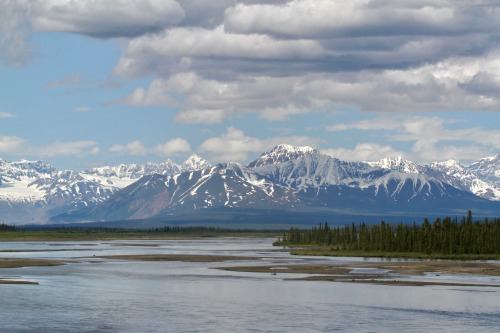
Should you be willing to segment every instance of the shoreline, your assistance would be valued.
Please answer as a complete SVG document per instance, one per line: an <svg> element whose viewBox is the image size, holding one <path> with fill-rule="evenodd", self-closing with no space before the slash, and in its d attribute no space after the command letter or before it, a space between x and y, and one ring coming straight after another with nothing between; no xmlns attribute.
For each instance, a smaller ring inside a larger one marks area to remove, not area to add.
<svg viewBox="0 0 500 333"><path fill-rule="evenodd" d="M0 285L5 284L14 284L31 285L39 285L39 283L38 282L22 280L14 280L2 278L0 278Z"/></svg>
<svg viewBox="0 0 500 333"><path fill-rule="evenodd" d="M65 262L56 260L39 259L22 258L0 258L0 269L20 268L25 267L45 267L65 265ZM23 280L12 279L3 277L0 276L0 285L7 284L17 284L36 285L40 284L38 282Z"/></svg>
<svg viewBox="0 0 500 333"><path fill-rule="evenodd" d="M500 288L500 284L476 283L467 283L440 281L416 281L407 279L416 276L424 276L429 273L438 276L442 274L452 274L486 276L500 276L500 264L494 263L458 261L414 261L408 262L401 261L397 262L371 262L344 264L302 264L254 266L220 267L216 269L238 272L267 273L272 275L303 274L310 274L311 276L295 278L286 276L283 280L292 281L325 281L351 283L361 283L400 286L443 286L466 287L483 287ZM373 273L360 273L355 271L359 269L373 269L378 271Z"/></svg>
<svg viewBox="0 0 500 333"><path fill-rule="evenodd" d="M290 264L261 265L226 267L209 267L211 268L237 272L264 273L283 276L283 280L328 281L351 283L363 283L393 285L420 286L430 285L476 287L488 287L499 288L500 284L491 284L470 282L456 283L434 278L430 281L418 280L420 281L411 280L411 277L430 275L438 276L448 274L500 277L500 262L431 259L421 260L405 260L405 258L398 257L390 260L346 263ZM0 258L0 268L12 268L46 266L57 266L72 262L78 262L79 259L122 260L149 261L177 261L207 263L213 263L231 261L240 261L257 260L261 257L249 256L243 256L200 254L170 254L145 254L113 255L75 258L66 260L59 260L24 258ZM87 250L87 248L69 248L14 250L5 249L0 251L5 253L30 252L81 250ZM38 284L35 282L11 279L0 276L0 284ZM139 246L135 243L127 244L126 240L137 240L139 238L115 237L124 243L120 245ZM198 239L203 237L193 237L193 235L180 235L182 239ZM304 277L295 277L287 275L291 273L309 275ZM221 235L209 237L239 237L234 235ZM161 237L161 239L179 239L179 237L169 238ZM239 234L240 237L249 237ZM56 241L63 242L62 238ZM138 245L150 245L142 243ZM61 243L56 245L66 245Z"/></svg>
<svg viewBox="0 0 500 333"><path fill-rule="evenodd" d="M92 258L104 259L117 260L127 260L150 261L170 261L193 262L219 262L230 261L249 260L253 260L258 259L257 257L245 256L216 255L192 254L142 254L140 255L119 255L97 256Z"/></svg>
<svg viewBox="0 0 500 333"><path fill-rule="evenodd" d="M254 230L256 231L242 231L234 230L215 232L209 231L205 232L201 231L171 232L162 232L139 230L97 231L86 232L85 230L30 230L28 231L0 232L0 244L6 242L49 242L82 241L106 241L121 240L125 241L130 240L191 240L209 238L234 237L243 238L253 238L257 237L268 238L276 238L277 231Z"/></svg>
<svg viewBox="0 0 500 333"><path fill-rule="evenodd" d="M336 257L350 257L373 258L402 259L408 259L451 260L463 261L470 260L500 260L500 254L474 254L470 253L462 254L423 253L419 252L400 252L378 251L354 251L332 250L331 248L314 246L308 247L284 246L282 247L285 248L293 255L313 256Z"/></svg>

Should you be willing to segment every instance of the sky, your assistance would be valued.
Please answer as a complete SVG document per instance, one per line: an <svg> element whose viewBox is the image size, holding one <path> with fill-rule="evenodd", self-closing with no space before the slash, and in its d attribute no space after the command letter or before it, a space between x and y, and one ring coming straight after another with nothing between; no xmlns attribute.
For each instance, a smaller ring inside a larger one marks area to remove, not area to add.
<svg viewBox="0 0 500 333"><path fill-rule="evenodd" d="M78 170L96 166L167 161L181 162L194 152L213 163L232 161L247 163L278 143L315 147L323 153L347 161L374 161L384 157L400 156L421 164L455 159L465 164L500 153L500 1L422 0L389 1L367 0L296 0L292 1L242 0L0 0L0 158L12 161L24 159L48 161L56 168Z"/></svg>

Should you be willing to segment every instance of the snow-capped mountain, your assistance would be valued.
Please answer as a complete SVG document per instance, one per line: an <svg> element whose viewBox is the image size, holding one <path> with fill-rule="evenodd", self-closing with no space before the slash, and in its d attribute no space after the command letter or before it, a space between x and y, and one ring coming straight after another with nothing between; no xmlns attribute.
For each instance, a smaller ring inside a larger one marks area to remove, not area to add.
<svg viewBox="0 0 500 333"><path fill-rule="evenodd" d="M44 193L44 201L49 205L55 207L63 206L74 209L89 206L105 200L111 196L118 189L108 184L103 184L97 180L87 179L77 172L69 171L58 171L53 173L50 178L39 178L31 183L30 186Z"/></svg>
<svg viewBox="0 0 500 333"><path fill-rule="evenodd" d="M429 167L434 170L438 170L449 176L449 177L443 181L455 187L469 191L478 196L491 200L500 201L500 154L493 157L484 158L468 166L461 165L458 161L452 160L444 162L437 162L429 164Z"/></svg>
<svg viewBox="0 0 500 333"><path fill-rule="evenodd" d="M403 159L403 158L399 156L395 158L384 158L378 161L374 162L367 162L370 166L377 167L390 170L399 171L405 173L412 173L416 174L425 172L425 168L411 161Z"/></svg>
<svg viewBox="0 0 500 333"><path fill-rule="evenodd" d="M121 164L117 166L107 166L88 169L81 172L85 174L100 176L111 178L114 177L121 179L138 179L145 175L156 174L175 174L180 172L181 168L176 164L170 160L163 163L148 163L139 165L135 164Z"/></svg>
<svg viewBox="0 0 500 333"><path fill-rule="evenodd" d="M148 163L141 165L129 165L107 166L99 168L88 169L80 172L72 171L58 171L50 165L41 161L26 161L8 162L0 159L0 209L4 216L10 216L4 220L17 222L26 221L39 221L45 219L47 215L59 214L93 206L110 198L112 194L133 183L144 176L153 174L172 175L189 170L193 170L209 165L206 161L194 155L180 166L169 160L164 163Z"/></svg>
<svg viewBox="0 0 500 333"><path fill-rule="evenodd" d="M24 160L15 162L8 162L0 158L0 179L2 180L0 184L0 200L7 201L33 202L43 198L45 194L44 192L31 185L36 179L50 179L56 170L50 165L41 161L28 161Z"/></svg>
<svg viewBox="0 0 500 333"><path fill-rule="evenodd" d="M182 163L179 169L179 172L171 173L170 172L171 175L187 171L192 171L201 170L205 168L210 167L210 165L207 161L195 154L193 154L183 163Z"/></svg>
<svg viewBox="0 0 500 333"><path fill-rule="evenodd" d="M19 180L23 178L26 179L26 178L33 179L46 175L52 174L55 170L51 165L45 162L41 161L30 161L24 160L13 162L8 162L4 159L0 159L0 165L1 175L8 178Z"/></svg>
<svg viewBox="0 0 500 333"><path fill-rule="evenodd" d="M297 147L285 144L281 144L265 152L257 159L249 163L248 167L252 168L270 164L275 164L298 158L298 157L309 154L316 154L320 152L318 150L311 147L306 146L302 147Z"/></svg>
<svg viewBox="0 0 500 333"><path fill-rule="evenodd" d="M145 176L138 181L116 193L111 199L87 212L78 212L64 216L65 221L76 217L88 220L108 220L139 219L177 214L186 214L192 211L207 209L214 207L235 208L247 208L258 207L264 209L288 208L301 204L299 199L292 190L274 183L239 163L227 163L214 166L209 166L201 170L183 172L174 176L154 175Z"/></svg>
<svg viewBox="0 0 500 333"><path fill-rule="evenodd" d="M473 174L474 174L480 179L486 182L494 185L500 188L500 153L495 156L481 159L467 167L467 170Z"/></svg>
<svg viewBox="0 0 500 333"><path fill-rule="evenodd" d="M196 214L203 210L203 218L215 212L220 215L221 209L247 213L249 209L264 211L274 219L273 212L307 212L312 216L319 212L359 214L394 214L401 216L412 214L459 212L466 207L489 212L500 209L500 204L485 200L440 180L449 177L442 172L401 159L387 159L372 163L342 161L320 153L313 149L281 145L265 153L245 167L237 163L228 163L207 167L201 170L184 172L173 176L147 176L115 194L107 201L91 210L81 211L59 217L63 221L83 219L88 220L116 220L154 218L166 218Z"/></svg>
<svg viewBox="0 0 500 333"><path fill-rule="evenodd" d="M469 209L491 216L500 216L499 165L499 156L483 159L468 166L452 161L421 165L399 158L387 158L374 162L347 162L322 154L314 148L280 145L267 151L246 166L236 163L226 163L213 166L195 154L179 165L172 162L123 165L88 169L80 172L56 170L45 162L8 162L0 159L0 208L5 222L45 222L99 221L155 218L164 219L193 216L202 219L212 216L217 219L228 212L246 214L250 211L257 212L261 219L274 220L292 212L296 216L313 216L333 214L340 216L365 216L372 215L413 216L431 214L460 214Z"/></svg>
<svg viewBox="0 0 500 333"><path fill-rule="evenodd" d="M255 171L265 176L278 182L279 184L293 188L302 189L309 187L314 187L330 185L349 185L361 187L366 187L363 177L367 171L373 169L369 165L365 163L345 162L329 156L321 154L317 151L301 155L294 159L290 159L280 163L274 164L264 164L254 168Z"/></svg>

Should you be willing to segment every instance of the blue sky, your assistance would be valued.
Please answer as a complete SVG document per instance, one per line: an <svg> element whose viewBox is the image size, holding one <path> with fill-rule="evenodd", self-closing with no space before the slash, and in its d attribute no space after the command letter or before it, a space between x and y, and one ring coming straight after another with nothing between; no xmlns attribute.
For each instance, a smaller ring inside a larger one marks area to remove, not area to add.
<svg viewBox="0 0 500 333"><path fill-rule="evenodd" d="M43 159L59 169L81 169L94 166L165 161L169 158L180 163L193 152L213 162L236 161L246 163L267 149L280 143L314 146L324 153L349 161L374 160L389 156L401 156L419 163L456 159L466 164L500 152L500 5L495 1L470 2L433 0L396 2L369 0L337 1L315 0L278 1L264 0L233 1L177 0L104 0L70 1L66 0L18 1L0 0L0 157L8 160Z"/></svg>

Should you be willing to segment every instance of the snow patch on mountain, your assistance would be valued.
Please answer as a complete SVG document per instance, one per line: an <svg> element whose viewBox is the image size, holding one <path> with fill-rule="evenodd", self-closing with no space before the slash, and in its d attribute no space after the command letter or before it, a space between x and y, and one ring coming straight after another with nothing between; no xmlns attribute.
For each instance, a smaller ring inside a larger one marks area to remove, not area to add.
<svg viewBox="0 0 500 333"><path fill-rule="evenodd" d="M393 171L375 180L372 184L375 188L375 196L382 189L388 197L394 198L396 199L401 194L402 190L409 187L410 191L405 199L410 201L420 195L427 196L440 196L444 195L445 191L444 187L441 182L434 179L430 179L420 174L408 172ZM433 193L433 188L438 190L438 193ZM432 182L435 186L431 186Z"/></svg>

